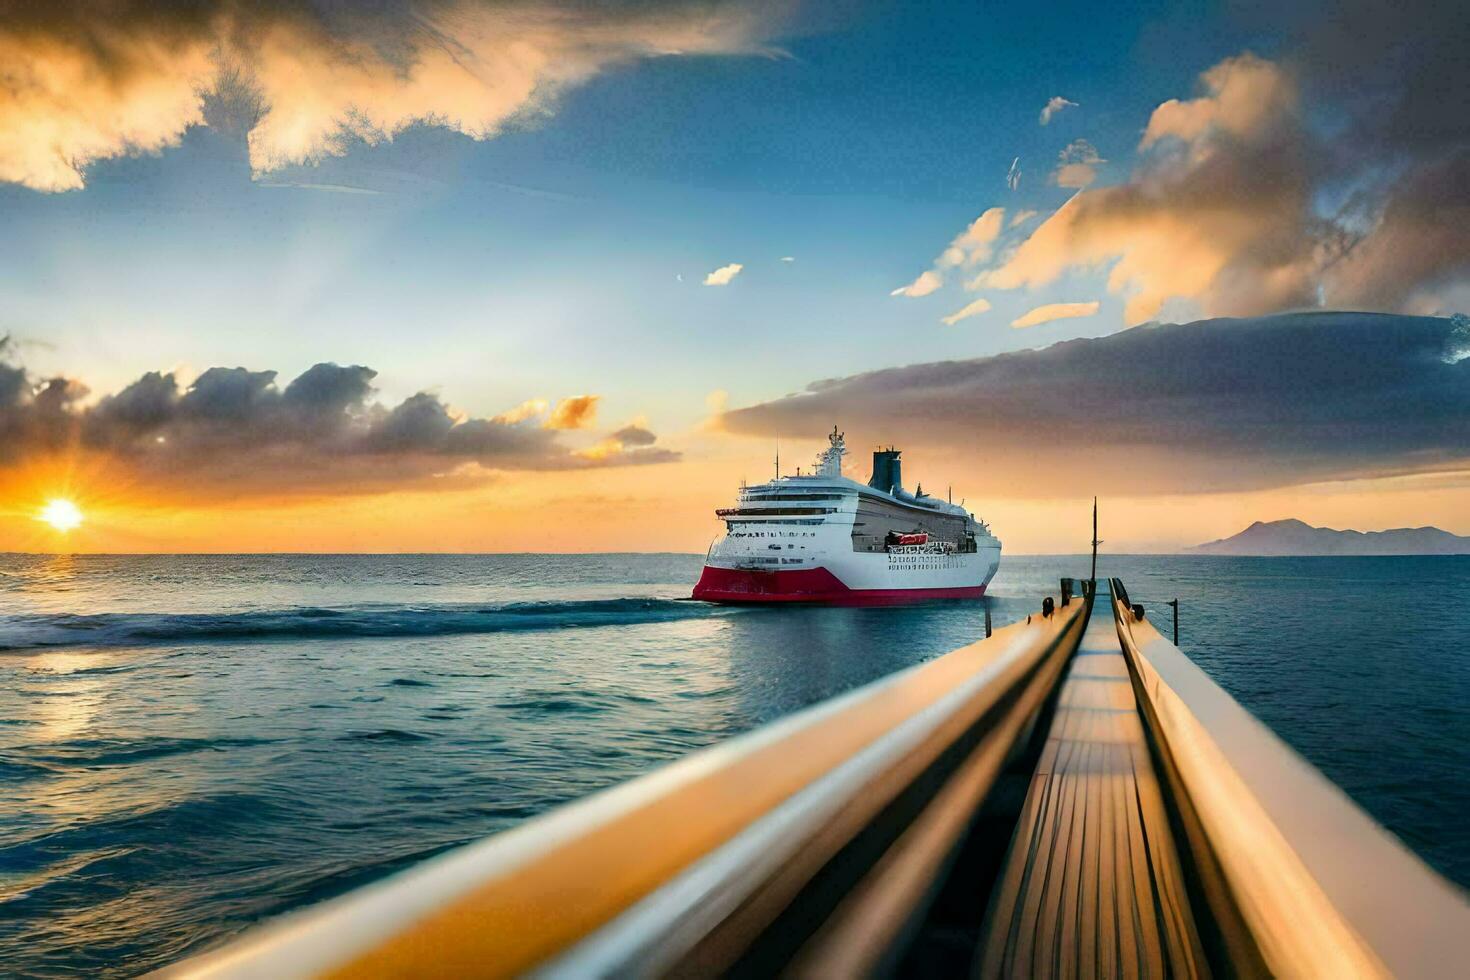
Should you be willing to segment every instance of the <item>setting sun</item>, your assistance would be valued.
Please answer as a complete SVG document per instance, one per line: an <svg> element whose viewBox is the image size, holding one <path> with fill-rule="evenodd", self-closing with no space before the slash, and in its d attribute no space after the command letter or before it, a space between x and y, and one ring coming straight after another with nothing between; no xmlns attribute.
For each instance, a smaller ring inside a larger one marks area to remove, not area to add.
<svg viewBox="0 0 1470 980"><path fill-rule="evenodd" d="M77 527L83 522L83 514L73 501L61 498L49 500L37 515L39 520L50 525L56 530L62 532L67 532Z"/></svg>

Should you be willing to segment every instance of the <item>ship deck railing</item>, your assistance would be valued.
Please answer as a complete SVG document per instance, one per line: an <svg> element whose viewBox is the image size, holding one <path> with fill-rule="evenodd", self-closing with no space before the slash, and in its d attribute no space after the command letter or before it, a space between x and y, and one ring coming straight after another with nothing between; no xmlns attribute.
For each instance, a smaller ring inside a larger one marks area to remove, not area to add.
<svg viewBox="0 0 1470 980"><path fill-rule="evenodd" d="M359 890L256 928L224 946L174 965L165 974L202 977L611 975L973 976L1444 976L1470 962L1470 908L1463 893L1437 875L1229 697L1129 604L1122 584L1070 581L1050 608L985 639L800 712Z"/></svg>

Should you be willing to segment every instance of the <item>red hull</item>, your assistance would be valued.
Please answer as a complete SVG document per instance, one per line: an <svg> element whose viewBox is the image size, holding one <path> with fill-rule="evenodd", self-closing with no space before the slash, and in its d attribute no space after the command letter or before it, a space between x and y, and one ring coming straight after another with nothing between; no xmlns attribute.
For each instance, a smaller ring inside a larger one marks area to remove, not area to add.
<svg viewBox="0 0 1470 980"><path fill-rule="evenodd" d="M698 584L694 587L692 598L708 602L745 604L792 603L855 605L892 605L942 599L974 599L984 596L985 586L939 588L852 590L825 568L773 571L731 569L705 566Z"/></svg>

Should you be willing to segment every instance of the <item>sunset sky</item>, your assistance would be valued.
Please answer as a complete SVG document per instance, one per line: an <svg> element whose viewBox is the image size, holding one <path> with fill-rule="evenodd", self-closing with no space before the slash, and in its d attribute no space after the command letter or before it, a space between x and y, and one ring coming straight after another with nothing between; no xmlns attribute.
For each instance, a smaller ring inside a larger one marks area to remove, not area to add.
<svg viewBox="0 0 1470 980"><path fill-rule="evenodd" d="M806 464L834 423L848 431L849 474L865 479L873 442L904 446L907 479L967 501L1014 553L1083 551L1092 494L1101 495L1108 549L1157 551L1225 536L1261 518L1370 529L1429 523L1470 535L1470 326L1470 224L1470 21L1451 3L1205 4L497 2L0 2L0 482L0 551L704 551L739 480L768 477L778 440L785 471ZM63 534L36 517L51 499L75 501L85 520Z"/></svg>

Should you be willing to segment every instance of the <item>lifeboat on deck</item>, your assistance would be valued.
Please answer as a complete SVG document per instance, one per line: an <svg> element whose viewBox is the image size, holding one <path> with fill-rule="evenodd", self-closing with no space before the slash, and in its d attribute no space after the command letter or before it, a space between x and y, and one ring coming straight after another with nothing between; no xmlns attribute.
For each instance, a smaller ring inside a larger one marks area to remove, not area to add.
<svg viewBox="0 0 1470 980"><path fill-rule="evenodd" d="M887 536L886 543L890 546L907 546L928 544L929 534L920 532L921 533L891 533Z"/></svg>

